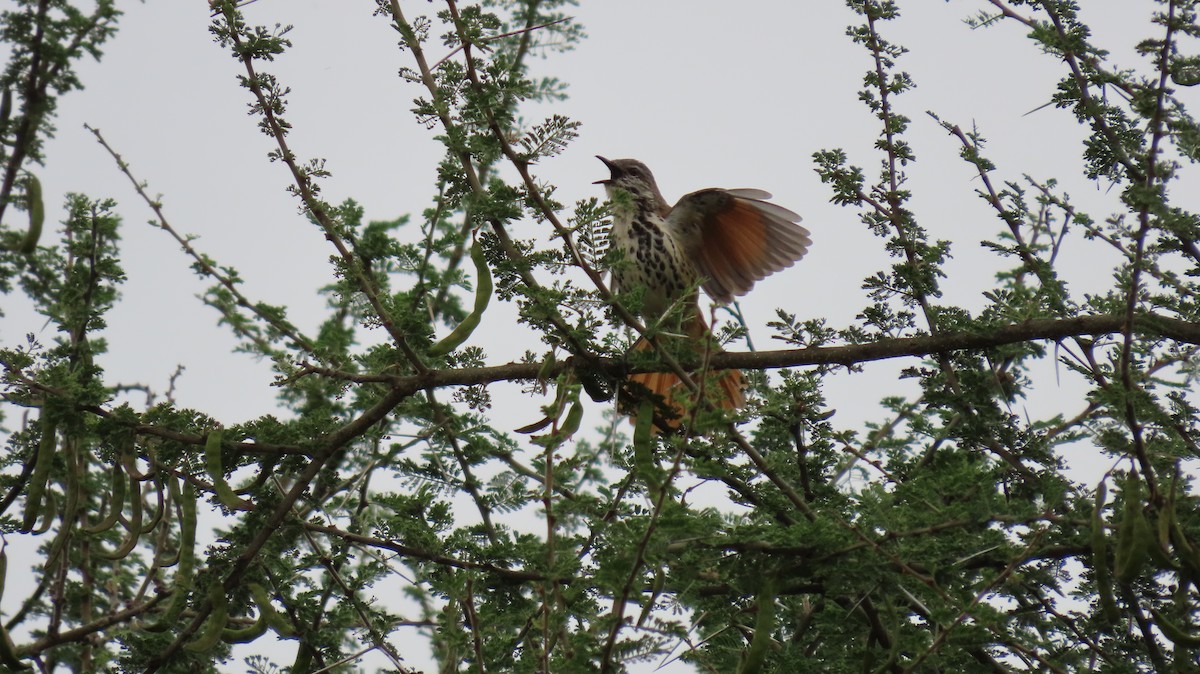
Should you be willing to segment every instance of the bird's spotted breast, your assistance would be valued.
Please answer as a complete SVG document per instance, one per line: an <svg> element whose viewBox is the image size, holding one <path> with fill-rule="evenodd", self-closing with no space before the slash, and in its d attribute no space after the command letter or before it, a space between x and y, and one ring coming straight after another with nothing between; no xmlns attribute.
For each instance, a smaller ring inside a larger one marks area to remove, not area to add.
<svg viewBox="0 0 1200 674"><path fill-rule="evenodd" d="M626 291L641 287L646 288L643 300L642 314L649 318L658 318L676 301L682 297L685 291L694 281L695 271L683 256L681 248L666 229L661 217L641 210L626 221L622 218L613 224L613 243L623 254L625 262L613 271L617 289Z"/></svg>

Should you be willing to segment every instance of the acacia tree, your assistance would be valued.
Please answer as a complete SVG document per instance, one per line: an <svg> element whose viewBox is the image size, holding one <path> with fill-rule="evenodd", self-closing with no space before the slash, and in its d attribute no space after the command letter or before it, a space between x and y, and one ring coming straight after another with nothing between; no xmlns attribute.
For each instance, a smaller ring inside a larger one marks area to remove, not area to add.
<svg viewBox="0 0 1200 674"><path fill-rule="evenodd" d="M23 292L57 330L51 341L7 342L1 352L8 431L0 500L4 537L40 544L35 576L0 629L0 664L10 669L214 672L238 643L280 640L279 657L248 657L252 671L348 671L365 651L381 653L395 672L414 672L398 640L422 635L442 671L612 672L671 652L705 672L1194 671L1200 640L1200 516L1188 468L1196 465L1197 412L1189 388L1200 337L1200 219L1170 202L1179 166L1197 159L1200 131L1174 94L1200 82L1200 59L1180 50L1199 33L1193 2L1162 0L1140 70L1116 69L1066 0L987 0L977 24L1017 22L1063 69L1053 102L1090 131L1082 156L1087 175L1121 195L1118 213L1082 213L1047 179L1012 180L985 157L983 137L942 119L995 216L990 251L1007 266L979 312L941 302L948 242L931 240L908 206L904 167L913 159L902 97L914 84L897 66L904 48L884 38L898 2L850 0L867 73L860 98L878 118L876 178L834 148L813 157L834 201L856 211L895 262L865 281L871 297L852 326L798 320L784 307L772 329L794 349L749 352L732 343L703 362L630 312L639 290L616 296L605 286L605 206L593 200L568 207L553 200L553 173L533 166L571 143L576 122L556 116L524 129L517 121L523 103L560 96L556 82L527 75L528 55L583 39L563 0L414 3L378 0L377 15L392 26L412 65L400 74L416 93L416 122L437 129L445 151L437 172L436 206L411 219L364 223L359 206L322 199L323 165L288 146L287 87L268 68L290 45L282 30L247 24L234 1L213 1L213 36L234 55L256 119L294 180L290 189L334 250L328 318L313 335L244 293L237 273L197 250L114 151L115 166L212 285L204 299L248 350L274 363L286 418L218 419L167 401L135 409L103 371L104 321L122 281L119 221L110 201L70 194L60 235L45 233L37 166L58 98L79 86L71 63L99 51L119 16L108 0L84 12L65 0L22 0L1 19L11 58L3 74L0 284L6 293ZM649 418L627 434L615 410L595 433L581 428L583 406L611 401L629 372L665 369L686 379L680 432L652 434ZM821 392L831 373L882 358L903 359L920 392L882 400L880 420L863 428L839 427ZM492 300L511 302L543 338L520 363L498 364L466 341ZM1075 415L1016 416L1009 405L1040 384L1030 367L1052 358L1088 384ZM514 434L488 417L488 384L515 380L556 393L541 422ZM1120 253L1107 292L1073 297L1054 268L1062 244L1088 245ZM711 408L701 395L706 367L753 370L751 403L734 417ZM1074 484L1063 471L1065 445L1090 446L1112 460L1099 484ZM507 227L528 218L549 224L554 237L521 241ZM509 518L533 512L545 518L540 536L513 527ZM694 503L685 487L712 485L725 503ZM656 344L648 359L626 355L639 334ZM434 64L425 50L440 35L453 54ZM196 528L215 523L218 542L199 549ZM382 587L402 587L407 604L375 600Z"/></svg>

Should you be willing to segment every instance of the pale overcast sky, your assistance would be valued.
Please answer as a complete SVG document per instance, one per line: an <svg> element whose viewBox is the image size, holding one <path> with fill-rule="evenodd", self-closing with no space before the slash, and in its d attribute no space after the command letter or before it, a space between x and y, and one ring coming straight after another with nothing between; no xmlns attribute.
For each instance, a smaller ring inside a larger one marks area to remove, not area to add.
<svg viewBox="0 0 1200 674"><path fill-rule="evenodd" d="M881 157L872 149L880 126L856 97L870 56L844 35L854 17L841 0L584 0L575 14L591 36L573 52L531 62L535 74L557 76L570 84L568 101L523 112L529 123L559 112L582 122L581 136L563 155L535 166L537 176L558 185L557 199L566 203L603 194L592 182L607 175L593 155L640 158L653 169L668 200L702 187L758 187L774 193L776 202L802 214L815 242L808 259L762 283L742 304L758 348L773 348L765 324L778 306L803 318L828 317L833 328L850 325L863 302L862 279L891 262L851 209L836 207L813 171L812 152L841 146L874 179ZM324 300L314 292L331 281L330 246L299 214L284 166L266 161L272 145L246 113L250 95L237 84L241 65L210 40L206 2L123 2L126 14L102 61L79 66L87 90L64 97L41 176L51 223L61 218L62 194L72 191L115 198L124 217L127 283L108 324L111 353L102 359L110 382L139 382L161 390L178 363L187 368L176 390L179 402L234 424L275 410L269 365L232 352L235 342L195 297L210 283L197 279L167 234L144 224L152 215L82 124L97 126L154 194L162 194L167 216L176 229L196 235L198 249L239 270L251 299L290 306L292 320L310 329L324 317ZM881 26L886 37L912 50L899 61L918 86L894 102L913 121L908 137L919 160L908 168L915 212L932 237L956 241L945 300L979 308L997 266L977 244L1001 229L993 212L974 195L973 169L958 158L959 145L924 114L928 109L967 128L974 122L990 142L986 154L998 164L995 180L1054 177L1100 220L1116 197L1083 178L1079 166L1081 129L1066 111L1044 108L1063 69L1056 59L1040 53L1015 23L972 32L962 21L989 5L982 0L902 2L903 18ZM292 24L294 47L266 69L292 89L287 117L294 125L290 146L301 158L324 157L334 176L323 183L328 201L352 197L364 205L368 220L417 215L431 203L439 147L408 111L424 90L397 77L398 68L413 65L371 0L260 0L246 8L251 21ZM1121 65L1144 67L1132 47L1147 34L1150 1L1086 0L1084 15ZM854 428L877 416L875 404L883 394L911 390L895 376L900 363L870 365L865 379L842 377L828 388L838 425ZM542 346L535 336L514 324L512 308L501 305L473 338L497 364ZM1108 283L1104 246L1075 238L1060 256L1075 292ZM0 329L7 344L26 332L45 334L42 320L29 316L19 295L9 295ZM536 401L497 395L497 412L517 426L537 419ZM528 220L511 226L515 237L545 237L544 227ZM402 4L413 14L436 11L440 4L407 0ZM1062 393L1051 386L1036 392L1027 405L1054 400Z"/></svg>

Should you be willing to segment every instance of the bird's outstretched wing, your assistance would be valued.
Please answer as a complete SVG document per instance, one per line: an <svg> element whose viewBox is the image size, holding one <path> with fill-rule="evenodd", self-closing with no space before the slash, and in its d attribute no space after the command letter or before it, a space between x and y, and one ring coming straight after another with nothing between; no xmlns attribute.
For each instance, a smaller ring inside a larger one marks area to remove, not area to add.
<svg viewBox="0 0 1200 674"><path fill-rule="evenodd" d="M724 189L710 188L691 193L681 198L667 215L667 223L688 257L705 279L702 288L716 302L726 303L749 291L757 281L792 264L803 257L811 243L808 230L797 224L802 218L790 210L768 202L771 194L757 189Z"/></svg>

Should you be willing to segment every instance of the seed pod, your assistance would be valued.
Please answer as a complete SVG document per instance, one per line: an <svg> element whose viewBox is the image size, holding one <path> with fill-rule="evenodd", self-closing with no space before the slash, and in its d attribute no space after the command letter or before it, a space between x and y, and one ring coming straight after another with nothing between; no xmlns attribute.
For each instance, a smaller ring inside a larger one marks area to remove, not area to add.
<svg viewBox="0 0 1200 674"><path fill-rule="evenodd" d="M181 507L180 550L180 573L186 567L189 573L194 569L195 556L194 551L197 521L196 496L194 489L190 484L184 483L180 491L182 497L179 502Z"/></svg>
<svg viewBox="0 0 1200 674"><path fill-rule="evenodd" d="M1158 513L1156 518L1158 543L1162 550L1167 551L1171 550L1170 535L1173 521L1175 518L1175 510L1174 495L1170 494L1166 499L1165 503Z"/></svg>
<svg viewBox="0 0 1200 674"><path fill-rule="evenodd" d="M525 426L520 427L514 430L515 433L528 434L536 433L550 425L555 420L547 415L541 419Z"/></svg>
<svg viewBox="0 0 1200 674"><path fill-rule="evenodd" d="M637 620L634 624L640 628L644 627L647 620L653 612L665 586L666 580L666 575L662 568L660 567L656 569L654 578L649 587L649 592L645 594L645 603L639 615Z"/></svg>
<svg viewBox="0 0 1200 674"><path fill-rule="evenodd" d="M97 534L111 530L116 524L124 508L126 480L125 474L119 461L113 463L110 479L110 489L107 510L97 522L82 527L83 531L90 534Z"/></svg>
<svg viewBox="0 0 1200 674"><path fill-rule="evenodd" d="M1148 549L1145 543L1147 537L1152 537L1149 525L1142 510L1139 478L1132 476L1126 482L1126 486L1123 493L1124 503L1121 520L1118 527L1115 555L1115 571L1118 582L1128 583L1138 576L1145 562Z"/></svg>
<svg viewBox="0 0 1200 674"><path fill-rule="evenodd" d="M539 369L536 379L539 383L546 382L550 377L550 372L557 363L554 351L551 350Z"/></svg>
<svg viewBox="0 0 1200 674"><path fill-rule="evenodd" d="M196 516L196 498L194 489L186 482L181 490L174 476L167 476L172 500L179 504L181 513L179 550L176 570L173 579L172 596L166 610L158 621L143 628L149 631L164 631L172 627L182 612L194 583ZM156 562L161 566L169 566L160 559Z"/></svg>
<svg viewBox="0 0 1200 674"><path fill-rule="evenodd" d="M1107 550L1107 538L1102 517L1102 512L1105 505L1107 492L1106 482L1102 480L1097 488L1093 506L1090 533L1095 581L1103 616L1110 624L1114 624L1120 620L1120 612L1116 604L1112 584L1112 578L1108 567Z"/></svg>
<svg viewBox="0 0 1200 674"><path fill-rule="evenodd" d="M31 664L21 659L16 653L16 647L11 638L6 628L0 623L0 664L7 670L21 671L33 668Z"/></svg>
<svg viewBox="0 0 1200 674"><path fill-rule="evenodd" d="M303 642L302 641L297 649L293 663L289 669L292 672L308 672L312 667L314 649Z"/></svg>
<svg viewBox="0 0 1200 674"><path fill-rule="evenodd" d="M750 645L744 653L740 665L737 670L738 674L757 674L762 671L768 648L771 642L775 624L776 607L775 602L778 583L778 579L773 573L766 578L762 587L756 598L757 616Z"/></svg>
<svg viewBox="0 0 1200 674"><path fill-rule="evenodd" d="M1194 634L1187 631L1169 620L1165 615L1153 608L1149 609L1155 621L1155 625L1161 630L1164 635L1178 647L1191 649L1194 648L1200 648L1200 634Z"/></svg>
<svg viewBox="0 0 1200 674"><path fill-rule="evenodd" d="M256 583L249 583L248 588L258 610L258 618L252 626L239 630L225 628L222 639L230 643L244 643L257 638L263 634L268 627L274 631L281 637L287 638L295 636L295 630L285 617L276 611L265 588L261 585Z"/></svg>
<svg viewBox="0 0 1200 674"><path fill-rule="evenodd" d="M1200 58L1178 55L1170 59L1169 75L1173 83L1179 86L1190 87L1200 84Z"/></svg>
<svg viewBox="0 0 1200 674"><path fill-rule="evenodd" d="M1181 567L1177 561L1171 557L1169 548L1164 548L1155 532L1156 527L1143 517L1145 524L1139 531L1141 537L1140 544L1145 548L1148 558L1157 564L1159 568L1177 570ZM1160 514L1159 521L1159 527L1161 527L1161 520L1166 518Z"/></svg>
<svg viewBox="0 0 1200 674"><path fill-rule="evenodd" d="M46 533L52 528L58 509L58 502L57 497L54 492L49 491L45 493L42 505L41 519L41 523L29 532L36 535L41 535Z"/></svg>
<svg viewBox="0 0 1200 674"><path fill-rule="evenodd" d="M228 619L228 609L223 585L219 578L214 578L208 592L208 599L212 606L212 610L195 639L184 644L183 648L194 653L207 653L219 644Z"/></svg>
<svg viewBox="0 0 1200 674"><path fill-rule="evenodd" d="M250 626L237 628L231 627L225 627L222 631L221 636L221 640L227 643L236 644L252 642L266 633L268 625L264 617L261 612Z"/></svg>
<svg viewBox="0 0 1200 674"><path fill-rule="evenodd" d="M654 454L655 445L654 436L654 402L647 399L641 402L636 417L632 440L633 446L633 458L634 466L640 477L646 484L651 494L656 495L662 489L661 468L655 459Z"/></svg>
<svg viewBox="0 0 1200 674"><path fill-rule="evenodd" d="M11 119L12 103L13 97L11 88L5 87L0 94L0 129L3 129Z"/></svg>
<svg viewBox="0 0 1200 674"><path fill-rule="evenodd" d="M26 494L24 514L21 531L26 532L32 531L44 508L43 501L56 448L56 421L52 419L47 419L43 409L41 436L37 452L31 459L35 462Z"/></svg>
<svg viewBox="0 0 1200 674"><path fill-rule="evenodd" d="M137 455L134 450L134 441L130 437L122 447L119 459L128 474L138 480L139 482L154 478L160 474L151 455L150 464L148 470L144 473L139 470L137 464Z"/></svg>
<svg viewBox="0 0 1200 674"><path fill-rule="evenodd" d="M213 483L215 492L220 502L230 509L248 511L253 510L253 506L242 498L238 497L225 479L221 450L223 430L219 429L209 432L205 445L205 460L206 470Z"/></svg>
<svg viewBox="0 0 1200 674"><path fill-rule="evenodd" d="M105 550L101 547L97 546L95 553L100 558L113 560L126 558L138 543L142 529L142 502L138 483L133 477L129 477L129 490L140 495L131 500L131 512L130 521L127 527L127 537L117 549L111 552Z"/></svg>
<svg viewBox="0 0 1200 674"><path fill-rule="evenodd" d="M67 472L65 491L66 502L61 514L62 526L52 543L46 557L45 568L52 568L57 564L59 557L71 539L72 527L77 519L77 512L82 496L86 475L86 461L81 457L77 442L67 441L65 445L65 461ZM45 526L49 525L56 512L52 509L47 511Z"/></svg>
<svg viewBox="0 0 1200 674"><path fill-rule="evenodd" d="M1181 526L1176 518L1172 523L1172 540L1174 548L1182 563L1182 568L1185 574L1193 584L1200 586L1200 551L1191 542L1183 531Z"/></svg>
<svg viewBox="0 0 1200 674"><path fill-rule="evenodd" d="M157 507L149 519L145 520L141 529L141 533L145 534L149 533L155 529L163 519L167 511L167 507L164 495L164 486L160 477L157 474L154 479ZM143 498L140 486L135 497L136 498Z"/></svg>
<svg viewBox="0 0 1200 674"><path fill-rule="evenodd" d="M270 627L281 637L287 638L295 636L296 630L286 617L278 612L271 603L266 589L255 583L250 583L249 588L259 609L265 617Z"/></svg>
<svg viewBox="0 0 1200 674"><path fill-rule="evenodd" d="M42 232L44 221L44 206L40 182L34 174L28 173L26 180L26 208L29 215L29 228L26 234L18 246L18 251L26 255L31 254L35 251Z"/></svg>
<svg viewBox="0 0 1200 674"><path fill-rule="evenodd" d="M569 438L577 432L581 423L583 412L583 407L576 394L576 396L557 434L560 442Z"/></svg>
<svg viewBox="0 0 1200 674"><path fill-rule="evenodd" d="M470 251L470 256L474 264L476 272L476 292L473 310L445 337L429 348L429 356L439 357L446 355L466 341L478 326L485 311L489 304L493 290L493 280L483 250L479 243L475 240Z"/></svg>
<svg viewBox="0 0 1200 674"><path fill-rule="evenodd" d="M1178 571L1182 570L1186 572L1187 556L1183 551L1176 549L1177 556L1172 556L1172 531L1177 528L1176 501L1176 493L1179 477L1179 468L1177 464L1170 488L1156 514L1156 529L1157 537L1149 544L1151 556L1163 567Z"/></svg>

